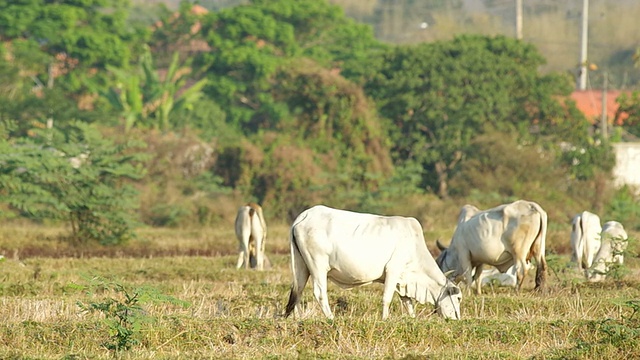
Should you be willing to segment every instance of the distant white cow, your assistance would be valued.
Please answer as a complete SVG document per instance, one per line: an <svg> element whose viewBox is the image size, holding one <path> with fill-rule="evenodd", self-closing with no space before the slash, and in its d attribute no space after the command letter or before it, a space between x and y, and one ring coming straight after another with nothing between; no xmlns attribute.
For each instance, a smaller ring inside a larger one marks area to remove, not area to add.
<svg viewBox="0 0 640 360"><path fill-rule="evenodd" d="M340 210L318 205L303 212L294 221L290 231L291 253L291 264L293 280L285 316L289 316L296 308L308 279L312 277L314 295L326 317L333 318L327 296L327 279L346 289L369 284L373 282L383 283L382 318L387 319L394 292L398 292L402 303L411 316L415 316L413 301L434 304L437 312L445 318L460 319L461 290L448 279L438 267L426 246L421 225L415 218L395 216L391 217Z"/></svg>
<svg viewBox="0 0 640 360"><path fill-rule="evenodd" d="M468 286L476 279L476 293L481 294L481 280L482 268L484 264L495 266L501 272L506 272L511 266L515 265L517 270L518 290L522 287L526 274L527 262L533 257L536 261L537 268L535 281L537 289L543 288L546 276L545 248L547 227L547 214L537 203L521 200L512 203L503 205L476 213L465 221L458 223L449 247L444 247L438 240L437 244L441 251L436 261L443 272L450 273L452 278L463 276Z"/></svg>
<svg viewBox="0 0 640 360"><path fill-rule="evenodd" d="M622 265L624 260L623 254L628 244L628 237L623 225L616 221L610 221L605 223L602 229L602 236L601 245L599 250L595 257L591 268L587 270L587 279L591 282L598 282L604 280L611 264L618 264Z"/></svg>
<svg viewBox="0 0 640 360"><path fill-rule="evenodd" d="M571 242L572 254L572 261L576 262L579 269L584 269L585 271L591 267L594 259L601 245L601 241L600 236L602 229L599 216L588 211L584 211L575 216L572 222Z"/></svg>
<svg viewBox="0 0 640 360"><path fill-rule="evenodd" d="M237 269L243 266L247 269L251 267L259 270L263 270L265 265L265 245L267 234L267 229L261 206L255 203L249 203L239 208L235 222L235 230L239 245L239 255L237 263Z"/></svg>
<svg viewBox="0 0 640 360"><path fill-rule="evenodd" d="M481 282L482 286L488 286L486 285L505 287L516 287L517 283L517 267L513 264L506 272L502 273L497 269L493 267L489 269L484 269L481 275ZM529 262L527 262L525 270L527 272L531 270L534 266Z"/></svg>

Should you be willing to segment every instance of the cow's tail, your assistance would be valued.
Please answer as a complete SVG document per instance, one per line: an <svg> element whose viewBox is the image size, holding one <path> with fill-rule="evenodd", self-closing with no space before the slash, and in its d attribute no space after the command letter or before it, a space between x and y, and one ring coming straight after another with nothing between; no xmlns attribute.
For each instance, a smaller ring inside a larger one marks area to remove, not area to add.
<svg viewBox="0 0 640 360"><path fill-rule="evenodd" d="M249 253L250 261L250 267L255 269L258 265L258 261L257 258L259 253L261 253L263 257L263 261L268 261L264 259L266 259L265 250L266 245L267 231L266 222L264 218L263 211L261 206L255 203L249 203L245 206L249 206L249 214L251 227L253 227L253 217L257 216L259 222L262 229L262 236L259 249L256 246L256 241L259 240L254 238L253 231L251 231L252 235L251 236L253 241L250 241Z"/></svg>
<svg viewBox="0 0 640 360"><path fill-rule="evenodd" d="M531 251L536 260L537 265L535 281L535 290L541 290L545 287L547 266L545 257L547 228L548 218L547 213L537 204L535 204L536 211L540 214L540 228L533 243Z"/></svg>
<svg viewBox="0 0 640 360"><path fill-rule="evenodd" d="M291 259L292 283L289 298L284 316L287 317L293 312L297 304L299 303L302 292L310 275L309 270L301 254L295 236L295 224L291 227L290 236Z"/></svg>

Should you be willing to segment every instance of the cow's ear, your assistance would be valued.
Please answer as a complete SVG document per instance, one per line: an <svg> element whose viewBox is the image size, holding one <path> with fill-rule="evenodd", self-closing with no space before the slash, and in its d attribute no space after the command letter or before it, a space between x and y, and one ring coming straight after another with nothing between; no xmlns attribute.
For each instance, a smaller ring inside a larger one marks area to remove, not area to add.
<svg viewBox="0 0 640 360"><path fill-rule="evenodd" d="M451 286L448 288L448 292L450 296L452 296L456 295L461 294L461 289L459 287L455 286Z"/></svg>

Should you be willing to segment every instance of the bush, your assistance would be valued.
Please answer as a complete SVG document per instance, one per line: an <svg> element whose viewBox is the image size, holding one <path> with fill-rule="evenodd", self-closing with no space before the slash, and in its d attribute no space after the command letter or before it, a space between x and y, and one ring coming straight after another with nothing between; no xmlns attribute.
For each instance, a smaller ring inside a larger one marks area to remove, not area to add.
<svg viewBox="0 0 640 360"><path fill-rule="evenodd" d="M138 188L141 194L141 220L147 225L178 227L197 225L209 225L216 215L211 213L215 208L216 197L229 194L230 190L223 182L225 178L214 174L214 165L217 159L225 156L218 149L216 142L206 142L199 139L194 133L185 130L182 134L151 131L142 135L144 140L149 146L147 151L149 155L145 165L148 174L143 180L138 182Z"/></svg>
<svg viewBox="0 0 640 360"><path fill-rule="evenodd" d="M117 143L105 137L93 126L82 123L75 123L63 132L56 129L45 129L34 133L34 138L23 138L15 143L0 139L0 202L8 202L10 211L15 211L26 217L40 221L49 220L62 220L68 223L72 232L70 239L75 242L97 241L104 245L118 244L134 236L133 229L137 223L132 212L138 207L137 194L127 180L140 178L144 172L140 166L141 154L138 149L145 145L134 140Z"/></svg>
<svg viewBox="0 0 640 360"><path fill-rule="evenodd" d="M97 290L101 292L106 291L112 292L115 296L106 298L101 301L84 303L79 301L77 303L78 307L85 312L90 313L98 312L103 315L111 336L111 341L103 344L107 349L117 351L128 350L139 342L141 324L153 321L152 317L148 315L142 305L153 302L157 303L164 302L181 305L187 307L188 303L160 293L157 289L149 287L140 287L134 288L118 283L97 277L90 280L90 285L73 285L84 290L90 295Z"/></svg>

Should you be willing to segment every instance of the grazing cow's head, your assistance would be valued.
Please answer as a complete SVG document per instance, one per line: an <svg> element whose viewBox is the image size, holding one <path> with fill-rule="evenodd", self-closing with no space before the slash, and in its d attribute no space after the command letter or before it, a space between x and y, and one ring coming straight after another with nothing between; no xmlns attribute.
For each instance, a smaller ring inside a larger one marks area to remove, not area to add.
<svg viewBox="0 0 640 360"><path fill-rule="evenodd" d="M604 281L609 270L608 266L603 259L595 261L591 268L586 271L587 279L590 282L599 282Z"/></svg>
<svg viewBox="0 0 640 360"><path fill-rule="evenodd" d="M435 259L438 266L443 272L447 272L456 268L456 264L452 262L454 262L457 257L450 253L447 247L441 244L439 239L435 241L438 248L441 252L437 258Z"/></svg>
<svg viewBox="0 0 640 360"><path fill-rule="evenodd" d="M461 319L460 310L460 306L462 295L460 288L453 283L449 280L447 280L447 284L443 287L441 292L436 303L437 313L447 319L457 320Z"/></svg>

